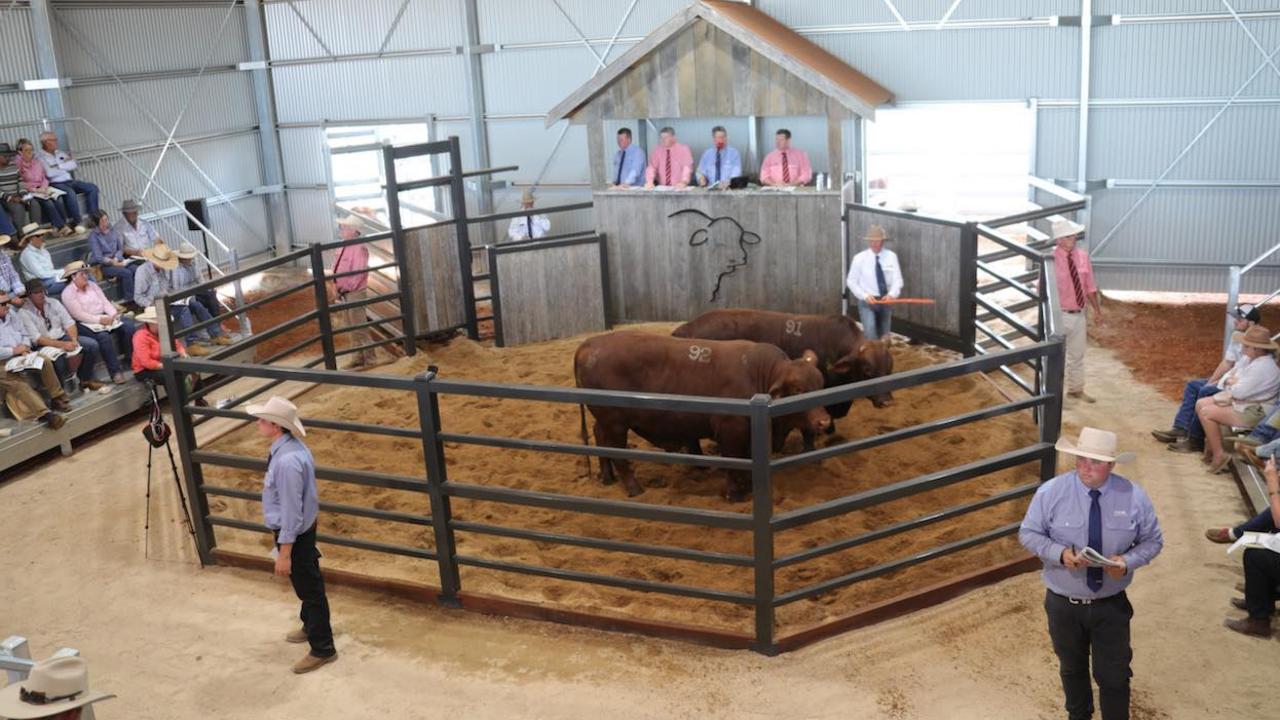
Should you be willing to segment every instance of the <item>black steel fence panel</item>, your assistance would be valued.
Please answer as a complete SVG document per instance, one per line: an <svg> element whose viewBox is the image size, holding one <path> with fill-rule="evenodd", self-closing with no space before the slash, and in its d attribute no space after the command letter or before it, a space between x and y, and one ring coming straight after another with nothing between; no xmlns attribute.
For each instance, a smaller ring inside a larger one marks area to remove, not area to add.
<svg viewBox="0 0 1280 720"><path fill-rule="evenodd" d="M520 385L470 381L438 380L432 380L431 390L439 394L541 401L604 406L742 416L749 415L749 400L733 399L677 395L548 386Z"/></svg>
<svg viewBox="0 0 1280 720"><path fill-rule="evenodd" d="M432 522L430 516L377 509L338 503L334 503L321 501L318 508L322 511L338 514L369 518L422 526L431 526ZM203 491L208 495L230 497L255 502L261 502L261 493L233 488L205 485Z"/></svg>
<svg viewBox="0 0 1280 720"><path fill-rule="evenodd" d="M436 553L430 550L366 540L327 535L318 532L316 538L317 542L377 552L387 554L394 554L428 560L436 560ZM219 516L210 516L206 519L213 525L221 526L273 535L273 530L262 524Z"/></svg>
<svg viewBox="0 0 1280 720"><path fill-rule="evenodd" d="M426 492L426 482L419 478L377 472L352 470L319 465L315 467L316 478L325 480L360 485L415 492ZM193 460L199 463L248 470L265 471L268 463L263 459L205 450L198 450L191 453Z"/></svg>
<svg viewBox="0 0 1280 720"><path fill-rule="evenodd" d="M463 521L452 521L451 526L455 531L467 532L539 542L573 546L707 563L751 567L754 559L746 555L721 553L660 545L654 545L545 532Z"/></svg>
<svg viewBox="0 0 1280 720"><path fill-rule="evenodd" d="M748 593L705 589L675 584L646 581L572 570L490 560L462 555L458 555L457 560L459 565L540 576L555 579L601 585L645 592L650 592L740 604L752 604L753 596Z"/></svg>
<svg viewBox="0 0 1280 720"><path fill-rule="evenodd" d="M658 463L733 469L750 469L752 463L749 459L655 451L553 442L536 440L452 433L438 433L440 441L510 449L536 451L624 460L648 461Z"/></svg>

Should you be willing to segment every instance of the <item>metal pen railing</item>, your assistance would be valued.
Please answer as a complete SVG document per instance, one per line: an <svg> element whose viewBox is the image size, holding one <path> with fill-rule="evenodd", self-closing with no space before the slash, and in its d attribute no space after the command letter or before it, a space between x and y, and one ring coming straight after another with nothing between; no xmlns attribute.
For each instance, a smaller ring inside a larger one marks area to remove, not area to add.
<svg viewBox="0 0 1280 720"><path fill-rule="evenodd" d="M258 501L258 493L206 483L204 467L217 466L261 471L263 459L209 450L198 445L193 429L197 421L211 417L251 420L245 412L231 408L196 407L182 380L185 374L232 373L238 377L311 383L327 387L358 387L416 394L418 412L417 427L393 427L309 417L302 421L316 430L420 439L424 460L423 474L406 475L320 466L316 477L330 481L419 492L428 497L429 514L323 503L326 512L432 527L432 547L413 547L350 537L321 534L320 542L436 562L442 603L458 606L463 587L460 567L476 568L752 607L755 631L741 640L762 654L778 653L776 608L1010 536L1018 527L1010 524L781 592L775 589L776 570L1026 497L1057 470L1054 449L1061 423L1063 350L1060 339L782 399L760 394L748 399L681 396L442 379L434 366L412 378L321 369L277 367L165 356L165 374L187 483L197 519L197 542L202 559L213 562L217 527L269 533L260 523L210 513L209 495ZM460 396L722 415L740 418L749 425L750 449L746 457L720 457L453 432L449 431L439 411L441 397ZM717 468L750 474L753 492L749 512L697 508L458 482L448 476L447 448L463 446ZM1045 391L1036 396L777 459L772 454L772 420L813 408L932 383L1034 359L1045 367ZM1011 451L801 508L778 513L772 501L774 474L792 468L1029 409L1036 410L1037 440ZM704 587L564 568L458 551L456 532L513 538L644 556L752 569L751 590ZM584 514L752 533L750 555L582 535L454 518L450 502L452 498ZM982 498L779 556L773 550L777 533L1026 464L1037 463L1036 479Z"/></svg>

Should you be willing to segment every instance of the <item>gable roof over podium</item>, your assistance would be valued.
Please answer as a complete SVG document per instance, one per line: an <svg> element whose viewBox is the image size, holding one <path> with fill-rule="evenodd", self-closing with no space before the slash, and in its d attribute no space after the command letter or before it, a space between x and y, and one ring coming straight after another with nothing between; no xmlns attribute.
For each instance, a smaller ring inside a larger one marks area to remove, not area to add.
<svg viewBox="0 0 1280 720"><path fill-rule="evenodd" d="M644 117L697 117L819 115L823 116L853 114L872 118L876 107L892 100L892 93L865 75L755 7L730 0L694 0L549 111L545 122L548 126L564 118L580 124L594 116L604 120Z"/></svg>

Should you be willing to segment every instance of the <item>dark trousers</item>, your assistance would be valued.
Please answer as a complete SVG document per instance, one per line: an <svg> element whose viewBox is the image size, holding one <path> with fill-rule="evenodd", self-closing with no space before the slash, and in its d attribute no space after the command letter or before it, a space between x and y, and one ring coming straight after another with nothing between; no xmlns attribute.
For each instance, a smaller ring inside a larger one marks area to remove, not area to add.
<svg viewBox="0 0 1280 720"><path fill-rule="evenodd" d="M66 182L50 183L56 188L67 193L63 197L68 215L68 219L72 220L73 224L79 221L81 217L94 214L99 208L99 188L91 183L74 179ZM77 193L84 193L86 206L83 213L79 206Z"/></svg>
<svg viewBox="0 0 1280 720"><path fill-rule="evenodd" d="M121 294L122 301L132 302L134 298L134 281L136 272L139 265L131 263L122 267L118 267L104 264L100 266L101 271L104 277L111 278L116 278L120 281Z"/></svg>
<svg viewBox="0 0 1280 720"><path fill-rule="evenodd" d="M330 612L319 564L320 553L316 545L316 524L297 537L292 547L290 580L294 590L301 603L300 617L310 645L312 655L319 657L329 657L336 653L330 621Z"/></svg>
<svg viewBox="0 0 1280 720"><path fill-rule="evenodd" d="M1249 618L1270 621L1275 609L1277 597L1277 585L1280 585L1280 554L1267 549L1249 548L1245 550L1243 562L1245 577L1245 597Z"/></svg>
<svg viewBox="0 0 1280 720"><path fill-rule="evenodd" d="M1173 427L1187 431L1189 438L1202 443L1205 435L1203 427L1195 411L1196 402L1202 397L1211 397L1221 389L1216 386L1208 383L1206 379L1197 379L1186 382L1184 386L1182 401L1173 422Z"/></svg>
<svg viewBox="0 0 1280 720"><path fill-rule="evenodd" d="M1237 526L1232 529L1236 538L1239 538L1245 532L1275 533L1280 531L1276 526L1271 511L1266 509L1244 523Z"/></svg>
<svg viewBox="0 0 1280 720"><path fill-rule="evenodd" d="M113 336L118 333L123 344L123 360L128 361L132 351L132 338L137 326L131 318L121 318L122 326L113 331L105 332L94 332L82 323L78 323L79 336L84 337L90 337L97 341L102 359L110 374L114 375L123 371L121 353L117 352L116 346Z"/></svg>
<svg viewBox="0 0 1280 720"><path fill-rule="evenodd" d="M56 229L62 228L67 225L67 220L59 206L62 202L44 198L34 197L42 212L44 220Z"/></svg>
<svg viewBox="0 0 1280 720"><path fill-rule="evenodd" d="M1131 663L1130 626L1133 610L1124 592L1088 605L1073 604L1066 598L1050 591L1046 595L1045 606L1051 640L1060 663L1060 674L1065 696L1065 706L1070 720L1087 720L1093 716L1094 707L1090 678L1090 660L1092 655L1093 680L1098 684L1102 720L1128 720L1129 714Z"/></svg>
<svg viewBox="0 0 1280 720"><path fill-rule="evenodd" d="M94 379L94 370L99 358L100 349L97 341L90 337L81 336L76 339L82 350L78 357L79 361L75 373L82 382ZM55 368L61 380L67 380L71 374L72 357L64 355L54 361Z"/></svg>
<svg viewBox="0 0 1280 720"><path fill-rule="evenodd" d="M6 208L8 204L0 204L0 235L7 235L15 239L18 234L17 227L9 212Z"/></svg>

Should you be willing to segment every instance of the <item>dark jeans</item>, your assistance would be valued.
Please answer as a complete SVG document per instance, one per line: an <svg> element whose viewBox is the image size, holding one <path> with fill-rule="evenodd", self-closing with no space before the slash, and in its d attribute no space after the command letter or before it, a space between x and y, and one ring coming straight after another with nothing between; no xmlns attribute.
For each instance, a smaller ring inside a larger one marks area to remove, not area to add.
<svg viewBox="0 0 1280 720"><path fill-rule="evenodd" d="M1068 599L1050 591L1046 593L1045 606L1051 640L1060 663L1060 674L1065 696L1065 707L1071 720L1087 720L1092 717L1094 709L1089 673L1092 655L1093 679L1098 684L1102 720L1127 720L1129 716L1131 647L1129 625L1134 611L1124 592L1087 605L1072 604Z"/></svg>
<svg viewBox="0 0 1280 720"><path fill-rule="evenodd" d="M1203 442L1205 435L1203 427L1195 411L1196 402L1202 397L1210 397L1221 390L1217 386L1208 384L1207 379L1195 379L1187 382L1184 386L1182 401L1173 422L1173 428L1185 430L1191 440Z"/></svg>
<svg viewBox="0 0 1280 720"><path fill-rule="evenodd" d="M1261 512L1249 520L1231 529L1237 539L1245 532L1275 533L1279 531L1274 522L1271 511L1268 509Z"/></svg>
<svg viewBox="0 0 1280 720"><path fill-rule="evenodd" d="M192 297L188 305L190 315L194 318L194 322L202 322L212 319L213 315L202 300L201 295L197 295ZM211 338L219 336L223 333L219 322L206 327L200 332L206 334Z"/></svg>
<svg viewBox="0 0 1280 720"><path fill-rule="evenodd" d="M45 278L43 282L45 286L47 295L59 298L60 300L60 295L67 285L67 283L63 281L55 279Z"/></svg>
<svg viewBox="0 0 1280 720"><path fill-rule="evenodd" d="M859 317L863 327L863 334L869 339L874 340L889 335L891 326L892 305L872 305L859 299L858 304Z"/></svg>
<svg viewBox="0 0 1280 720"><path fill-rule="evenodd" d="M78 222L81 217L94 214L99 208L99 188L91 183L74 179L68 182L56 183L51 183L53 187L65 192L63 199L70 219L74 222ZM81 213L76 193L84 193L86 208Z"/></svg>
<svg viewBox="0 0 1280 720"><path fill-rule="evenodd" d="M336 653L330 621L330 612L319 562L321 555L316 546L316 527L314 523L308 530L298 536L292 546L290 581L301 604L300 618L311 648L311 654L318 657L329 657Z"/></svg>
<svg viewBox="0 0 1280 720"><path fill-rule="evenodd" d="M15 228L19 229L29 222L35 222L35 219L29 210L26 204L22 202L6 202L0 203ZM15 231L14 235L16 239L17 234Z"/></svg>
<svg viewBox="0 0 1280 720"><path fill-rule="evenodd" d="M16 239L17 231L14 221L11 217L7 207L0 207L0 235L7 235Z"/></svg>
<svg viewBox="0 0 1280 720"><path fill-rule="evenodd" d="M1264 444L1268 443L1276 439L1280 434L1280 429L1278 429L1271 424L1276 417L1280 414L1280 407L1276 408L1250 431L1249 437L1258 439Z"/></svg>
<svg viewBox="0 0 1280 720"><path fill-rule="evenodd" d="M98 342L91 337L79 336L77 341L81 348L79 356L80 362L75 374L81 381L92 380L94 376L94 369L99 360L100 350ZM60 379L65 380L70 376L70 364L73 359L65 355L54 361L55 368Z"/></svg>
<svg viewBox="0 0 1280 720"><path fill-rule="evenodd" d="M1269 623L1274 612L1277 598L1277 586L1280 582L1280 554L1267 549L1255 548L1247 548L1244 554L1243 563L1245 575L1245 597L1249 618L1265 620Z"/></svg>
<svg viewBox="0 0 1280 720"><path fill-rule="evenodd" d="M122 267L117 267L103 264L99 266L104 277L109 278L118 278L120 283L122 301L133 301L134 291L134 280L137 269L140 265L136 263L129 263Z"/></svg>
<svg viewBox="0 0 1280 720"><path fill-rule="evenodd" d="M39 205L43 214L43 219L55 228L61 228L67 225L67 219L59 206L62 203L51 200L37 197L33 198Z"/></svg>
<svg viewBox="0 0 1280 720"><path fill-rule="evenodd" d="M96 340L99 345L100 353L109 373L113 375L122 372L121 357L127 360L131 356L132 348L132 338L136 328L134 321L128 318L122 318L122 327L110 332L94 332L82 323L77 323L78 330L81 337L88 337ZM123 342L124 350L123 355L117 352L114 335L119 335Z"/></svg>

